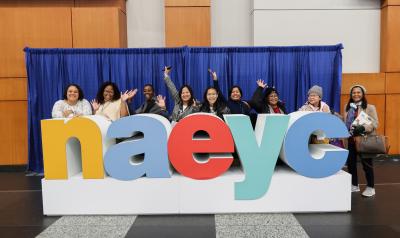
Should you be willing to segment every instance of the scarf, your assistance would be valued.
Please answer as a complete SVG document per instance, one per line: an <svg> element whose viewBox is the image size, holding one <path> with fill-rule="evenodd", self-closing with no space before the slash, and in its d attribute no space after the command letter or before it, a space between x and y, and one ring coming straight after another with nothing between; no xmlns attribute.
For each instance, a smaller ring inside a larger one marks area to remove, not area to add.
<svg viewBox="0 0 400 238"><path fill-rule="evenodd" d="M352 126L352 124L356 118L356 113L359 106L361 106L362 102L357 102L359 103L350 103L350 108L347 114L346 122L346 126L349 131L351 130Z"/></svg>

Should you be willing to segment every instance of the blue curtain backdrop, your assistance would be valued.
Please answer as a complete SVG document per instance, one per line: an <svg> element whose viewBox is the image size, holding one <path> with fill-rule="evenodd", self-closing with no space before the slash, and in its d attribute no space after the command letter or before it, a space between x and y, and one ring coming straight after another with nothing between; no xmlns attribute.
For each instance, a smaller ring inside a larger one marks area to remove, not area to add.
<svg viewBox="0 0 400 238"><path fill-rule="evenodd" d="M217 72L221 89L226 98L229 87L236 85L242 86L244 99L250 99L257 86L256 79L264 79L269 86L273 86L280 92L280 98L285 102L289 113L297 110L307 99L307 92L310 87L316 84L323 87L323 99L338 112L340 104L341 71L342 58L341 54L342 44L332 46L261 47L216 47L200 48L194 47L166 48L124 49L38 49L26 48L26 63L28 75L28 143L29 147L28 170L38 172L43 172L42 148L41 139L40 120L51 117L51 112L54 102L62 98L63 89L70 83L79 84L83 89L86 99L90 100L94 98L100 85L104 82L109 81L115 82L122 91L138 87L139 93L135 96L132 107L136 108L145 100L142 93L143 85L149 83L153 84L157 94L167 95L168 109L172 110L173 104L169 97L164 81L162 69L166 65L172 65L171 77L178 89L183 83L191 85L198 100L202 101L204 89L213 83L207 69L211 69Z"/></svg>

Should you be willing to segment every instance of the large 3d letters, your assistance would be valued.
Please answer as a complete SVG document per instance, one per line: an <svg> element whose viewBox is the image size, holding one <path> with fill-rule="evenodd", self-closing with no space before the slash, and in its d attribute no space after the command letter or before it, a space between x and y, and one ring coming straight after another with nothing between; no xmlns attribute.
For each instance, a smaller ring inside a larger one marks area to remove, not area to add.
<svg viewBox="0 0 400 238"><path fill-rule="evenodd" d="M263 196L268 190L272 176L288 124L289 116L285 115L275 115L259 114L256 126L254 133L248 116L242 115L224 115L226 122L229 126L232 133L239 156L246 176L244 181L235 183L235 200L244 200L257 199Z"/></svg>
<svg viewBox="0 0 400 238"><path fill-rule="evenodd" d="M82 117L67 120L63 119L41 120L42 140L43 152L45 176L46 179L68 179L67 165L66 145L69 139L75 137L80 141L82 156L82 170L83 178L88 179L100 179L104 178L103 156L102 139L101 131L94 120Z"/></svg>
<svg viewBox="0 0 400 238"><path fill-rule="evenodd" d="M320 178L332 175L341 170L346 161L348 155L348 151L344 149L328 144L309 144L309 136L314 133L320 136L324 135L328 138L344 138L350 136L344 123L337 117L328 113L318 112L295 112L290 114L289 127L285 137L281 153L281 158L292 168L301 175L313 178Z"/></svg>
<svg viewBox="0 0 400 238"><path fill-rule="evenodd" d="M234 152L234 143L229 129L225 123L219 117L209 114L193 114L181 120L174 128L169 139L168 146L170 161L178 172L187 177L195 179L209 179L217 177L229 169L230 166L233 161L233 158L231 154L227 155L225 154ZM210 158L207 162L195 162L194 153L210 153ZM209 136L209 139L194 139L193 136L199 130L207 132ZM223 154L218 157L211 155L215 153Z"/></svg>
<svg viewBox="0 0 400 238"><path fill-rule="evenodd" d="M136 138L128 139L111 147L106 153L104 161L106 170L109 175L120 180L133 180L143 176L155 178L166 178L170 177L167 147L167 142L169 134L171 130L171 126L168 120L160 115L152 114L141 114L122 118L112 123L107 133L107 137L112 138L131 138L135 132L143 132L144 138L134 139ZM135 155L144 154L144 162L136 164L131 160Z"/></svg>

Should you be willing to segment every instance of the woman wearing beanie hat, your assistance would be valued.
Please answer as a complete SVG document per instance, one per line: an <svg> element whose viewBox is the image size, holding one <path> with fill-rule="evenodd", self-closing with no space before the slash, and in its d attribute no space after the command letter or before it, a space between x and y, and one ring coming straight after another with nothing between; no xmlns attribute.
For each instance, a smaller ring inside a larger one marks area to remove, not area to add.
<svg viewBox="0 0 400 238"><path fill-rule="evenodd" d="M276 89L272 87L268 87L263 80L260 79L256 81L258 86L254 93L251 102L250 100L250 104L254 109L257 113L286 114L286 110L285 106L283 102L279 100L279 95ZM264 90L265 88L265 92L263 92Z"/></svg>
<svg viewBox="0 0 400 238"><path fill-rule="evenodd" d="M349 153L347 163L348 171L352 176L352 192L359 192L360 190L358 183L357 168L357 157L360 157L367 182L367 186L362 195L368 197L375 196L373 162L371 157L368 157L356 151L354 137L367 134L376 134L376 129L378 126L378 119L376 109L374 105L368 104L365 94L367 90L361 85L353 85L350 90L350 98L348 102L345 106L343 119L344 118L346 126L352 136L348 140L348 147ZM361 112L365 112L367 114L373 119L371 124L365 125L354 125L353 123L357 117Z"/></svg>
<svg viewBox="0 0 400 238"><path fill-rule="evenodd" d="M300 111L304 111L323 112L330 112L330 108L329 107L326 103L322 101L323 92L322 87L318 86L319 85L314 85L309 89L308 94L308 99L306 103L298 110Z"/></svg>

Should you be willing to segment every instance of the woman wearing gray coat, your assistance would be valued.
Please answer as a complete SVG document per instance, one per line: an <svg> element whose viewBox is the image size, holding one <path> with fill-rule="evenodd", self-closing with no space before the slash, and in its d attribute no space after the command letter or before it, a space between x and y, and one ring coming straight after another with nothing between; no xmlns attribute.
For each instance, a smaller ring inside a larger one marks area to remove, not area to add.
<svg viewBox="0 0 400 238"><path fill-rule="evenodd" d="M183 85L178 92L175 85L169 76L170 68L165 67L164 72L164 80L170 94L174 101L174 107L170 119L173 125L185 117L191 114L199 111L199 108L193 96L193 92L192 88L188 85Z"/></svg>

